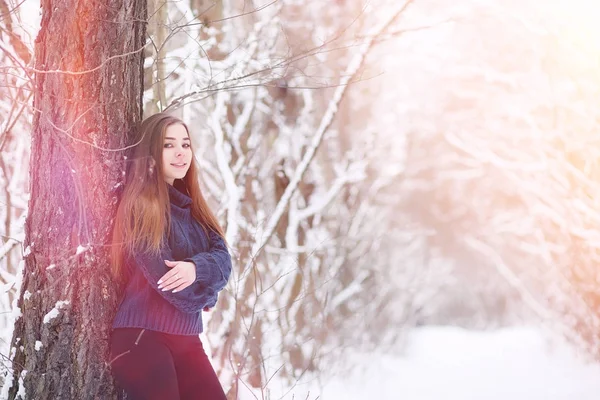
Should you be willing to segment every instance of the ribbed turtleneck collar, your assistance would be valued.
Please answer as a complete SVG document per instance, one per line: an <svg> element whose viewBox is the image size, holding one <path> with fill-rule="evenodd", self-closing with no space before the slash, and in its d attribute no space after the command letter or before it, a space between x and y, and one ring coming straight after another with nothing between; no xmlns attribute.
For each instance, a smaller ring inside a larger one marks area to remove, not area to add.
<svg viewBox="0 0 600 400"><path fill-rule="evenodd" d="M187 208L191 205L192 201L188 195L181 191L180 185L173 185L167 184L170 202L174 205L181 208ZM185 186L182 187L185 188Z"/></svg>

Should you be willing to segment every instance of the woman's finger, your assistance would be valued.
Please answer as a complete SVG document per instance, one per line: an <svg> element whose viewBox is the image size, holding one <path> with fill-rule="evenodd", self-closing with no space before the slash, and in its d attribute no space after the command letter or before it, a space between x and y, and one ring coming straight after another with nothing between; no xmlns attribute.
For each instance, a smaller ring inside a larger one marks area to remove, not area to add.
<svg viewBox="0 0 600 400"><path fill-rule="evenodd" d="M162 279L158 282L161 282L158 286L159 289L162 289L168 286L174 282L179 278L176 274L173 274L173 275L166 277L160 278Z"/></svg>
<svg viewBox="0 0 600 400"><path fill-rule="evenodd" d="M195 279L195 270L193 264L185 262L173 262L165 260L166 265L172 269L165 274L159 279L158 284L158 288L164 291L166 290L170 290L177 287L183 282L179 281L182 279L186 282L189 282L188 285L192 283ZM168 264L173 264L177 266L170 265ZM190 264L193 267L189 268Z"/></svg>
<svg viewBox="0 0 600 400"><path fill-rule="evenodd" d="M192 283L187 281L182 283L173 290L173 293L175 293L184 289L189 286Z"/></svg>
<svg viewBox="0 0 600 400"><path fill-rule="evenodd" d="M185 278L184 277L179 275L180 274L174 274L173 276L168 279L160 285L159 286L160 289L165 290L170 290L176 287L180 284L181 284L181 280L185 280Z"/></svg>

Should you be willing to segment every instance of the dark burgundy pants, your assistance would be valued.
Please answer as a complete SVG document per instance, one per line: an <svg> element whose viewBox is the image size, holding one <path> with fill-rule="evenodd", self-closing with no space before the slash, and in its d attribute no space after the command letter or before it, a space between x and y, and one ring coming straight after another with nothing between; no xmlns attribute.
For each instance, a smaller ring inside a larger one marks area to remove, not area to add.
<svg viewBox="0 0 600 400"><path fill-rule="evenodd" d="M174 335L137 328L118 328L113 330L111 337L111 348L110 361L112 373L118 384L128 394L128 399L137 400L167 399L172 400L227 400L216 374L205 353L201 342L198 336Z"/></svg>

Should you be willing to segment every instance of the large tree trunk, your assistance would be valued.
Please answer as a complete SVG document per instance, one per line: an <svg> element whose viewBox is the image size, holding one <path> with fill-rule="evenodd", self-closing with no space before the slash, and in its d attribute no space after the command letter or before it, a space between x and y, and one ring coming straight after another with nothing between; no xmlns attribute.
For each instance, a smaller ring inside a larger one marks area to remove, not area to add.
<svg viewBox="0 0 600 400"><path fill-rule="evenodd" d="M116 287L110 276L107 244L125 168L125 152L106 150L123 148L135 123L141 118L142 72L143 48L145 41L146 0L116 0L99 3L86 0L44 0L42 4L42 23L35 50L36 77L31 162L31 194L26 230L26 247L22 284L18 303L22 316L17 319L12 342L13 364L11 399L26 396L30 399L111 399L115 394L107 362L109 328L118 301Z"/></svg>

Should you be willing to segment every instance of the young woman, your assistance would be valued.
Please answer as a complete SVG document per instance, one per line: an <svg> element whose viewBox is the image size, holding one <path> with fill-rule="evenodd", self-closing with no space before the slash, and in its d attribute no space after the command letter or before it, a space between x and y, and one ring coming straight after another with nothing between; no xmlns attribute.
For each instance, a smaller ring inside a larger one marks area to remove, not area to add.
<svg viewBox="0 0 600 400"><path fill-rule="evenodd" d="M112 272L124 282L124 293L113 323L110 360L112 372L119 386L123 388L131 399L197 399L216 400L227 399L198 337L203 329L201 314L214 306L219 292L225 287L231 272L231 261L222 230L207 204L201 192L188 129L178 118L160 112L144 120L138 130L133 156L129 163L124 189L115 220L112 243Z"/></svg>

